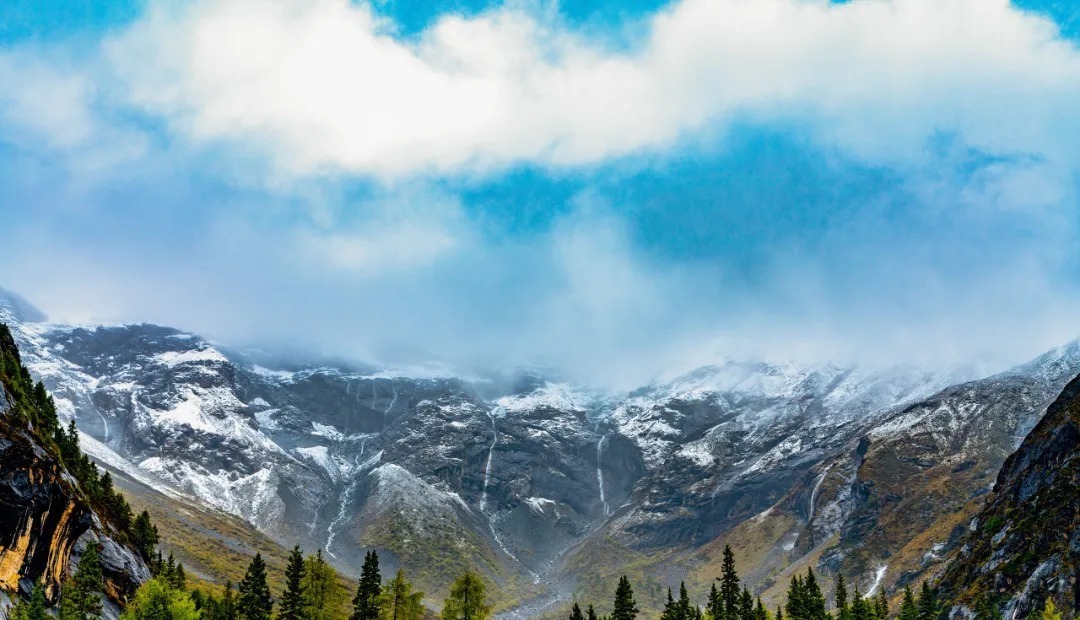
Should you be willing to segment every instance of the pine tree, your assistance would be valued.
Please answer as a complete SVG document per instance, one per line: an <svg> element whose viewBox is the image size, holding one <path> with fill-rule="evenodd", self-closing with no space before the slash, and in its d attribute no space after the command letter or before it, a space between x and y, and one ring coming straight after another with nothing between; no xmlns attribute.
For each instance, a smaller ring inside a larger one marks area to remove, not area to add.
<svg viewBox="0 0 1080 620"><path fill-rule="evenodd" d="M889 615L889 606L888 601L883 586L879 591L879 592L874 605L874 611L877 617L881 620L886 620Z"/></svg>
<svg viewBox="0 0 1080 620"><path fill-rule="evenodd" d="M910 586L905 586L903 600L901 604L898 620L918 620L919 614L917 605L913 594L911 590Z"/></svg>
<svg viewBox="0 0 1080 620"><path fill-rule="evenodd" d="M816 577L812 568L808 568L806 577L804 581L804 611L806 620L826 620L828 616L824 597L817 582Z"/></svg>
<svg viewBox="0 0 1080 620"><path fill-rule="evenodd" d="M302 584L304 569L304 559L300 548L297 544L290 553L285 571L285 588L280 598L277 619L282 620L304 620L304 602Z"/></svg>
<svg viewBox="0 0 1080 620"><path fill-rule="evenodd" d="M734 555L729 545L725 545L721 573L719 594L723 604L722 615L716 616L714 620L738 620L738 608L740 597L740 583L735 564Z"/></svg>
<svg viewBox="0 0 1080 620"><path fill-rule="evenodd" d="M586 620L598 620L598 617L596 613L592 604L590 604L587 611L587 615Z"/></svg>
<svg viewBox="0 0 1080 620"><path fill-rule="evenodd" d="M71 579L66 580L62 586L59 616L61 620L88 620L99 618L102 610L101 598L99 594L102 590L104 583L100 561L99 544L93 543L87 546L80 559L75 573Z"/></svg>
<svg viewBox="0 0 1080 620"><path fill-rule="evenodd" d="M611 616L611 620L635 620L639 611L636 605L634 598L633 590L627 577L624 575L620 579L616 590L613 609Z"/></svg>
<svg viewBox="0 0 1080 620"><path fill-rule="evenodd" d="M578 603L575 602L569 616L569 620L585 620L580 607Z"/></svg>
<svg viewBox="0 0 1080 620"><path fill-rule="evenodd" d="M452 584L449 595L445 601L441 619L446 620L487 620L491 612L491 608L487 605L485 586L479 576L467 570Z"/></svg>
<svg viewBox="0 0 1080 620"><path fill-rule="evenodd" d="M186 591L186 574L182 563L177 562L176 566L171 577L171 586L175 589L181 591Z"/></svg>
<svg viewBox="0 0 1080 620"><path fill-rule="evenodd" d="M144 510L135 519L132 524L130 535L132 542L135 546L146 559L150 559L159 540L158 530L152 523L148 512Z"/></svg>
<svg viewBox="0 0 1080 620"><path fill-rule="evenodd" d="M752 594L744 587L740 596L738 608L738 620L754 620L754 600Z"/></svg>
<svg viewBox="0 0 1080 620"><path fill-rule="evenodd" d="M661 620L682 620L678 606L673 597L670 586L667 591L667 599L661 616Z"/></svg>
<svg viewBox="0 0 1080 620"><path fill-rule="evenodd" d="M706 606L707 611L712 620L724 620L724 606L723 601L715 582L711 584Z"/></svg>
<svg viewBox="0 0 1080 620"><path fill-rule="evenodd" d="M242 620L270 620L273 602L266 579L266 565L258 551L249 566L238 588L238 603L237 608L238 614Z"/></svg>
<svg viewBox="0 0 1080 620"><path fill-rule="evenodd" d="M679 620L694 620L698 614L698 609L691 602L689 598L688 592L685 586L685 582L680 582L680 596L677 605L677 612Z"/></svg>
<svg viewBox="0 0 1080 620"><path fill-rule="evenodd" d="M848 597L846 584L842 573L837 576L837 581L835 597L835 607L837 612L836 616L838 620L851 620L850 609L848 603Z"/></svg>
<svg viewBox="0 0 1080 620"><path fill-rule="evenodd" d="M799 575L793 575L789 587L787 595L786 610L786 614L789 620L808 620L806 613L806 600L804 585L802 579Z"/></svg>
<svg viewBox="0 0 1080 620"><path fill-rule="evenodd" d="M378 556L373 549L366 554L356 594L353 600L353 613L350 620L378 620L378 603L381 590L381 579Z"/></svg>
<svg viewBox="0 0 1080 620"><path fill-rule="evenodd" d="M768 620L769 615L759 595L756 602L756 606L754 612L754 620Z"/></svg>
<svg viewBox="0 0 1080 620"><path fill-rule="evenodd" d="M414 592L412 584L406 580L403 571L399 570L393 579L388 582L382 589L380 597L380 620L420 620L423 615L423 608L421 603L423 596L423 592Z"/></svg>
<svg viewBox="0 0 1080 620"><path fill-rule="evenodd" d="M239 616L239 604L236 591L233 587L231 580L227 580L225 586L220 605L221 614L219 620L238 620Z"/></svg>
<svg viewBox="0 0 1080 620"><path fill-rule="evenodd" d="M855 586L853 594L851 608L851 612L852 620L874 620L874 611L869 603L861 594L857 586Z"/></svg>
<svg viewBox="0 0 1080 620"><path fill-rule="evenodd" d="M324 560L320 548L315 555L309 555L304 561L304 567L302 581L302 590L304 614L306 620L330 620L332 610L338 604L341 592L338 586L336 571Z"/></svg>
<svg viewBox="0 0 1080 620"><path fill-rule="evenodd" d="M938 608L937 595L933 588L931 588L928 582L924 581L922 587L918 600L918 620L936 620L938 616Z"/></svg>
<svg viewBox="0 0 1080 620"><path fill-rule="evenodd" d="M782 608L778 606L776 611L775 618L777 620L784 620L785 616Z"/></svg>
<svg viewBox="0 0 1080 620"><path fill-rule="evenodd" d="M41 582L35 584L29 601L18 600L10 610L8 616L9 620L51 620L51 616L47 613L46 604L45 592Z"/></svg>
<svg viewBox="0 0 1080 620"><path fill-rule="evenodd" d="M1039 618L1042 620L1062 620L1062 615L1057 609L1052 599L1048 598L1044 608Z"/></svg>

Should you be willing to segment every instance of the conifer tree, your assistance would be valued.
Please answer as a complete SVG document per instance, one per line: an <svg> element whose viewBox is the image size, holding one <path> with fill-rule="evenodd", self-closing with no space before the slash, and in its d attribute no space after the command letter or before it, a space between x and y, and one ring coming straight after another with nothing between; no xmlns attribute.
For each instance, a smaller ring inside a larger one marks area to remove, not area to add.
<svg viewBox="0 0 1080 620"><path fill-rule="evenodd" d="M716 616L714 620L738 620L738 609L740 597L740 583L735 564L733 553L729 545L725 545L721 572L719 594L723 604L722 615Z"/></svg>
<svg viewBox="0 0 1080 620"><path fill-rule="evenodd" d="M692 604L689 598L688 592L685 586L685 582L680 582L680 597L677 606L677 613L680 620L694 620L699 614L698 608Z"/></svg>
<svg viewBox="0 0 1080 620"><path fill-rule="evenodd" d="M584 616L580 607L578 603L575 602L573 606L569 616L569 620L585 620Z"/></svg>
<svg viewBox="0 0 1080 620"><path fill-rule="evenodd" d="M870 604L861 594L857 586L854 589L851 606L851 612L852 620L874 620L874 612Z"/></svg>
<svg viewBox="0 0 1080 620"><path fill-rule="evenodd" d="M148 512L144 510L135 519L132 524L131 531L131 539L133 543L143 556L148 559L152 557L155 548L159 541L158 529L152 523Z"/></svg>
<svg viewBox="0 0 1080 620"><path fill-rule="evenodd" d="M366 553L356 594L353 600L353 612L350 620L378 620L379 598L381 590L381 579L378 556L376 552L373 550Z"/></svg>
<svg viewBox="0 0 1080 620"><path fill-rule="evenodd" d="M304 568L304 559L300 548L297 544L290 553L285 570L285 588L280 598L277 619L282 620L304 620L304 603L302 583Z"/></svg>
<svg viewBox="0 0 1080 620"><path fill-rule="evenodd" d="M257 552L238 587L238 600L237 609L239 617L243 620L270 620L273 602L266 579L266 566L261 554Z"/></svg>
<svg viewBox="0 0 1080 620"><path fill-rule="evenodd" d="M756 606L754 612L754 620L768 620L768 613L759 595L756 602Z"/></svg>
<svg viewBox="0 0 1080 620"><path fill-rule="evenodd" d="M46 601L44 589L41 583L37 582L35 584L29 601L19 600L12 607L9 611L8 620L52 620L46 608Z"/></svg>
<svg viewBox="0 0 1080 620"><path fill-rule="evenodd" d="M752 594L744 587L740 596L738 608L738 620L754 620L754 600Z"/></svg>
<svg viewBox="0 0 1080 620"><path fill-rule="evenodd" d="M808 568L806 577L804 581L804 611L806 620L827 620L828 616L825 599L817 582L815 574L812 568Z"/></svg>
<svg viewBox="0 0 1080 620"><path fill-rule="evenodd" d="M444 603L444 608L441 616L443 620L487 620L491 612L491 608L487 605L485 586L479 576L467 570L452 584L449 595Z"/></svg>
<svg viewBox="0 0 1080 620"><path fill-rule="evenodd" d="M707 611L712 620L724 620L724 603L714 581L711 585L706 606Z"/></svg>
<svg viewBox="0 0 1080 620"><path fill-rule="evenodd" d="M72 578L66 580L62 586L59 614L60 620L92 620L100 617L102 606L100 594L104 584L99 552L99 544L93 543L87 546L80 559L76 570Z"/></svg>
<svg viewBox="0 0 1080 620"><path fill-rule="evenodd" d="M624 575L620 579L616 590L613 609L611 616L611 620L635 620L639 611L636 605L634 598L633 590L627 577Z"/></svg>
<svg viewBox="0 0 1080 620"><path fill-rule="evenodd" d="M918 620L935 620L938 616L938 609L937 594L928 582L924 581L918 599Z"/></svg>
<svg viewBox="0 0 1080 620"><path fill-rule="evenodd" d="M661 616L661 620L681 620L678 607L672 595L670 587L667 590L667 599Z"/></svg>
<svg viewBox="0 0 1080 620"><path fill-rule="evenodd" d="M402 570L398 570L394 578L383 587L380 597L380 620L420 620L423 615L423 608L421 603L423 596L423 592L414 592L412 584L406 579Z"/></svg>
<svg viewBox="0 0 1080 620"><path fill-rule="evenodd" d="M775 619L778 620L784 620L785 616L784 615L783 609L779 606L778 605L776 612Z"/></svg>
<svg viewBox="0 0 1080 620"><path fill-rule="evenodd" d="M797 574L792 576L787 595L787 599L785 607L787 617L791 620L807 620L806 610L805 591L804 584L802 578Z"/></svg>
<svg viewBox="0 0 1080 620"><path fill-rule="evenodd" d="M598 620L598 617L592 604L591 603L588 607L586 620Z"/></svg>
<svg viewBox="0 0 1080 620"><path fill-rule="evenodd" d="M888 600L884 591L884 588L881 588L874 604L874 611L878 618L882 620L886 620L889 615L889 609Z"/></svg>
<svg viewBox="0 0 1080 620"><path fill-rule="evenodd" d="M320 549L313 555L309 555L305 558L302 580L302 591L304 614L305 620L330 620L332 611L338 602L340 594L336 572L324 559Z"/></svg>
<svg viewBox="0 0 1080 620"><path fill-rule="evenodd" d="M835 595L835 604L837 620L851 620L849 607L847 590L845 580L842 573L837 576L837 581Z"/></svg>
<svg viewBox="0 0 1080 620"><path fill-rule="evenodd" d="M911 590L910 586L905 586L903 599L898 616L899 620L918 620L919 612L914 596Z"/></svg>

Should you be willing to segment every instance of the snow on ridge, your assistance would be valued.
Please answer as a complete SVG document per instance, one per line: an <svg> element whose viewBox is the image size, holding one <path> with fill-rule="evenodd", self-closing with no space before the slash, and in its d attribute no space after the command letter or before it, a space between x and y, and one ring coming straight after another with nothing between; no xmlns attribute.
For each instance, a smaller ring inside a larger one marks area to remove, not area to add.
<svg viewBox="0 0 1080 620"><path fill-rule="evenodd" d="M184 364L215 363L228 363L229 361L222 353L211 347L181 351L169 351L154 355L151 359L155 362L171 368Z"/></svg>
<svg viewBox="0 0 1080 620"><path fill-rule="evenodd" d="M585 411L593 401L593 397L572 387L566 383L549 383L525 395L511 395L500 398L495 401L498 406L511 413L534 410L543 407L564 411Z"/></svg>
<svg viewBox="0 0 1080 620"><path fill-rule="evenodd" d="M295 452L324 469L330 478L335 482L344 478L342 469L337 461L330 455L327 447L323 446L312 446L310 447L295 448Z"/></svg>
<svg viewBox="0 0 1080 620"><path fill-rule="evenodd" d="M402 504L431 511L441 511L451 508L460 508L471 513L471 509L457 493L442 490L423 480L402 466L392 463L386 463L372 470L369 475L377 477L377 491L374 495L379 506L386 508Z"/></svg>
<svg viewBox="0 0 1080 620"><path fill-rule="evenodd" d="M150 457L138 464L141 469L156 475L177 487L190 493L208 505L223 511L240 517L260 527L268 527L284 518L285 505L276 492L280 481L279 477L271 468L264 468L249 475L241 475L234 471L222 470L212 472L191 463L170 458Z"/></svg>
<svg viewBox="0 0 1080 620"><path fill-rule="evenodd" d="M285 370L276 370L268 368L256 364L251 366L251 372L263 378L284 381L288 381L293 379L297 373Z"/></svg>
<svg viewBox="0 0 1080 620"><path fill-rule="evenodd" d="M532 512L539 516L544 516L546 507L550 506L554 508L556 504L555 500L547 498L534 496L526 498L523 500Z"/></svg>

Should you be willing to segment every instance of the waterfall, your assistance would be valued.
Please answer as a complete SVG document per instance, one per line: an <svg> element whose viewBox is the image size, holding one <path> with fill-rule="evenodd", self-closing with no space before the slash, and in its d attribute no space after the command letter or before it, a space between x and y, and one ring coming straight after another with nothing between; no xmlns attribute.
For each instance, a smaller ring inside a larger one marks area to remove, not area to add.
<svg viewBox="0 0 1080 620"><path fill-rule="evenodd" d="M488 414L491 419L492 424L493 438L487 456L484 473L484 479L480 507L481 512L485 511L487 500L487 493L489 482L494 449L497 443L498 439L495 410L491 410Z"/></svg>
<svg viewBox="0 0 1080 620"><path fill-rule="evenodd" d="M812 522L815 510L815 506L816 496L821 486L824 481L831 466L831 465L823 470L812 490L809 503L808 516L807 520L808 524Z"/></svg>
<svg viewBox="0 0 1080 620"><path fill-rule="evenodd" d="M866 592L865 596L868 597L872 596L880 586L883 580L887 570L887 565L883 565L878 567L875 573L874 581L870 588Z"/></svg>
<svg viewBox="0 0 1080 620"><path fill-rule="evenodd" d="M395 404L398 397L398 394L396 390L396 383L391 379L392 394L392 398L388 406L384 411L384 418L383 429L385 430L387 423L388 415L391 410Z"/></svg>
<svg viewBox="0 0 1080 620"><path fill-rule="evenodd" d="M327 526L327 540L324 547L327 554L335 559L338 557L331 551L331 549L336 533L335 529L346 519L348 507L352 500L352 497L361 477L357 475L362 465L362 460L368 438L366 437L361 440L359 455L354 459L353 466L350 470L349 474L351 478L342 495L338 513L334 520Z"/></svg>
<svg viewBox="0 0 1080 620"><path fill-rule="evenodd" d="M607 435L603 435L598 442L597 447L597 478L600 500L602 504L605 518L610 513L609 506L606 500L603 475L601 464L602 464L602 453L603 445L607 438Z"/></svg>

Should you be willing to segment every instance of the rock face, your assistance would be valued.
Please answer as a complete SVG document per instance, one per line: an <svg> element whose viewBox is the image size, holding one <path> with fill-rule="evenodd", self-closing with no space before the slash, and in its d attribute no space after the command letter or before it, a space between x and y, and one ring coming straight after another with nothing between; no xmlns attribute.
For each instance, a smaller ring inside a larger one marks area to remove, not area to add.
<svg viewBox="0 0 1080 620"><path fill-rule="evenodd" d="M1080 377L1068 384L1043 418L1002 467L988 501L970 525L970 532L942 577L941 586L944 598L955 603L950 617L970 617L974 610L991 606L1001 610L1005 618L1029 618L1051 596L1060 609L1080 612Z"/></svg>
<svg viewBox="0 0 1080 620"><path fill-rule="evenodd" d="M908 367L880 368L731 361L700 369L623 394L600 392L533 373L463 379L440 372L396 372L335 363L283 360L220 348L190 333L154 325L77 327L43 323L22 304L18 313L0 297L0 322L9 322L32 372L47 384L64 419L76 418L91 456L166 493L183 495L242 518L287 547L320 548L344 572L357 573L365 547L378 547L390 571L402 564L433 597L443 594L457 571L477 566L491 579L500 609L524 600L531 615L574 594L589 598L631 561L645 590L686 581L702 586L715 576L723 543L738 541L740 570L765 597L792 566L815 565L829 575L841 570L863 590L896 587L937 569L984 501L997 470L1068 380L1080 371L1080 345L1070 344L1005 373L983 378L971 370L932 371Z"/></svg>
<svg viewBox="0 0 1080 620"><path fill-rule="evenodd" d="M100 543L106 597L114 604L123 604L149 576L148 568L137 554L114 540L112 530L103 524L86 501L75 480L64 468L56 455L48 450L26 425L13 420L12 410L21 406L20 397L12 392L8 384L0 383L0 507L0 590L28 595L36 582L42 582L49 600L55 602L59 596L60 585L78 561L89 542ZM18 352L8 330L0 326L0 353L10 353L18 363ZM107 608L115 614L116 606Z"/></svg>

